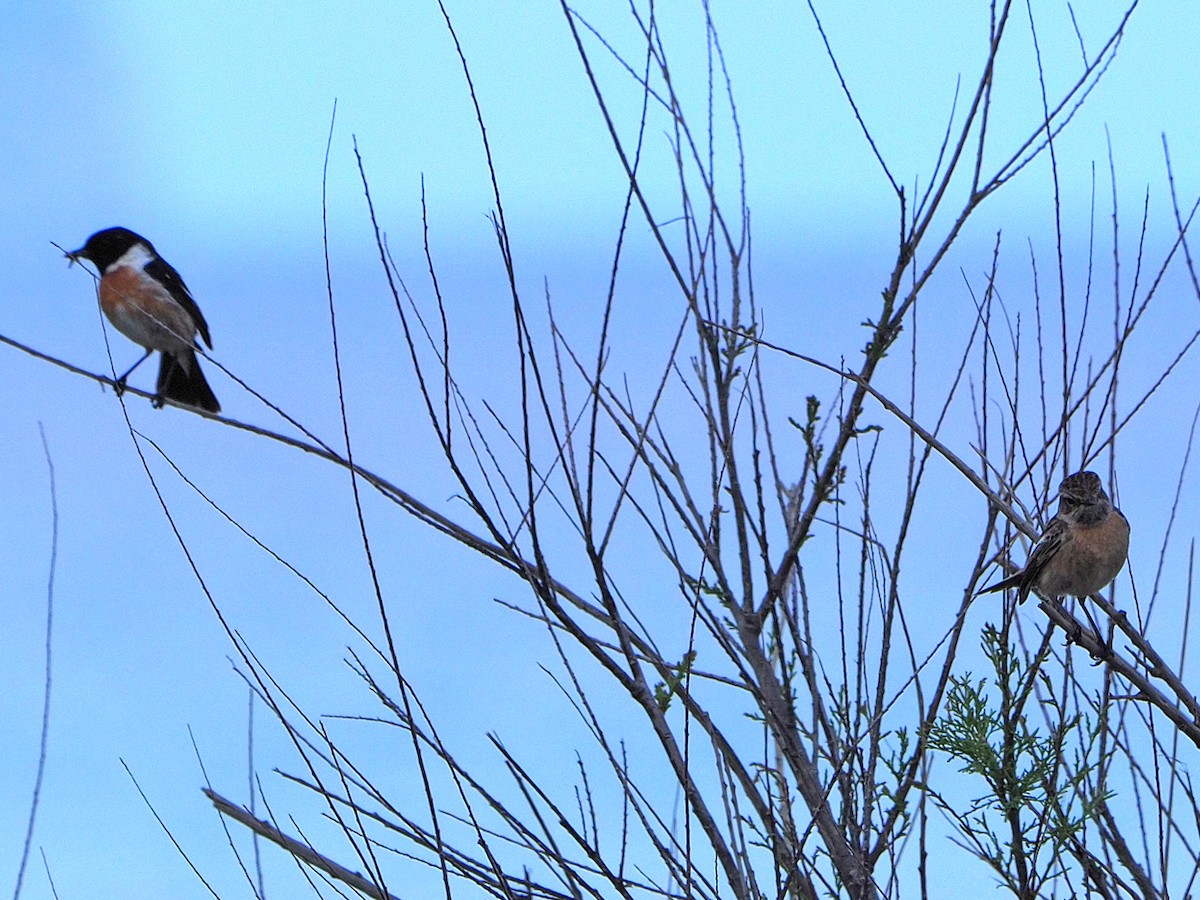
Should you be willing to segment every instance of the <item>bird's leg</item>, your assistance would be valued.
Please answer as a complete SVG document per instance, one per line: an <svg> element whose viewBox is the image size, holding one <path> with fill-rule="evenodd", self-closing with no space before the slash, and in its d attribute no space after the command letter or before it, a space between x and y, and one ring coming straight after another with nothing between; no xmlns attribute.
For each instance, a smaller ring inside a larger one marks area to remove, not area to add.
<svg viewBox="0 0 1200 900"><path fill-rule="evenodd" d="M114 385L114 389L118 397L124 393L128 376L150 356L152 350L146 350L145 354L130 367L124 374L117 378Z"/></svg>
<svg viewBox="0 0 1200 900"><path fill-rule="evenodd" d="M1098 643L1102 645L1103 650L1092 654L1093 664L1097 665L1113 656L1113 648L1111 644L1110 639L1107 635L1102 636L1099 626L1093 617L1088 607L1084 602L1084 598L1079 598L1081 607L1083 608L1085 615L1095 634Z"/></svg>
<svg viewBox="0 0 1200 900"><path fill-rule="evenodd" d="M1067 640L1068 644L1073 643L1080 646L1083 629L1082 625L1073 617L1068 614L1062 601L1064 599L1060 596L1054 596L1053 601L1063 613L1074 622L1073 628L1064 628L1067 634Z"/></svg>

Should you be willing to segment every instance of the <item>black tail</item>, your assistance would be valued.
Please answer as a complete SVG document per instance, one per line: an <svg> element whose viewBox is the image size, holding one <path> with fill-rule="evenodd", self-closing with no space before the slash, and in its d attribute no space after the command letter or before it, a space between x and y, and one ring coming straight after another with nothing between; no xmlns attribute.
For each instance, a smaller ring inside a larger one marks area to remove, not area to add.
<svg viewBox="0 0 1200 900"><path fill-rule="evenodd" d="M157 393L159 402L169 399L177 403L197 408L215 414L220 412L220 405L207 382L194 352L190 349L180 355L162 354L157 384Z"/></svg>

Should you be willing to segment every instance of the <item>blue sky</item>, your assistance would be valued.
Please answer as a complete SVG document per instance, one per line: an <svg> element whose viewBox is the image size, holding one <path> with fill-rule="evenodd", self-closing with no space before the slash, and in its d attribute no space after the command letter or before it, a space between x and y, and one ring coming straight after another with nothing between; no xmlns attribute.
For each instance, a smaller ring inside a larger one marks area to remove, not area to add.
<svg viewBox="0 0 1200 900"><path fill-rule="evenodd" d="M420 204L423 178L433 252L458 331L465 387L511 404L513 395L494 365L510 349L507 295L488 217L494 205L473 112L452 43L435 4L8 3L0 36L0 132L6 152L0 233L14 267L0 312L0 333L99 372L109 365L91 279L50 246L78 247L92 231L119 223L147 236L188 281L212 328L215 358L329 441L339 437L322 256L321 173L333 101L338 102L327 184L331 261L359 459L447 514L462 513L452 481L437 460L395 333L352 150L357 137L382 225L405 280L427 298ZM206 897L144 806L119 761L124 759L162 816L224 896L248 895L200 788L189 725L218 789L244 799L246 690L228 662L233 653L162 514L112 393L9 348L0 348L6 437L0 444L0 554L6 627L0 634L1 795L0 872L14 872L36 760L51 514L41 426L55 467L58 506L53 721L35 848L44 850L61 896ZM803 4L713 4L744 127L758 292L770 339L831 360L854 355L894 255L895 205L839 90ZM568 332L593 340L623 200L622 178L561 13L553 4L484 5L447 3L476 79L527 296L551 290ZM366 508L388 595L404 615L401 647L409 675L465 758L490 759L483 734L494 729L521 750L567 761L582 736L538 664L554 661L543 633L490 601L525 599L520 586L371 497ZM1135 240L1144 192L1151 194L1152 239L1169 233L1161 135L1169 136L1181 197L1200 191L1195 75L1200 25L1189 4L1162 1L1140 8L1110 74L1059 146L1073 285L1085 244L1094 165L1105 233L1110 137L1127 240ZM344 473L314 459L194 417L129 399L129 419L227 511L367 621L372 602ZM986 34L986 4L817 4L831 42L895 176L924 186L961 76L969 92ZM342 664L347 643L324 604L232 530L153 455L149 461L217 603L281 681L319 712L371 712L370 698ZM1016 310L1032 244L1049 272L1053 221L1044 167L1037 167L982 211L930 292L927 339L954 347L971 324L964 277L979 285L997 229L1004 228ZM1152 575L1195 394L1182 390L1138 419L1126 439L1134 465L1122 474L1122 504L1135 523L1135 577ZM614 365L636 377L680 314L642 223L635 223ZM1145 323L1148 352L1127 374L1131 398L1196 322L1195 300L1184 287ZM998 77L997 144L1039 109L1028 43L1017 40ZM684 96L702 102L704 47L699 10L681 3L665 20ZM1078 51L1062 4L1033 4L1052 85L1062 88L1077 68ZM211 366L205 367L228 416L278 429L283 423ZM1076 11L1090 53L1124 6L1101 1ZM650 133L650 185L665 202L673 189L665 135ZM635 49L623 7L581 5L602 32ZM263 771L295 762L261 716L256 749ZM949 612L962 585L946 577L943 554L955 548L910 561L945 593ZM771 362L785 395L828 388L811 372ZM638 95L611 67L604 76L631 135ZM35 849L23 897L52 896ZM118 371L137 358L135 348L109 332ZM1187 500L1181 522L1193 534L1197 504ZM965 455L972 435L966 425L951 437ZM274 866L278 896L295 874ZM301 796L277 785L281 806ZM149 364L133 382L151 384Z"/></svg>

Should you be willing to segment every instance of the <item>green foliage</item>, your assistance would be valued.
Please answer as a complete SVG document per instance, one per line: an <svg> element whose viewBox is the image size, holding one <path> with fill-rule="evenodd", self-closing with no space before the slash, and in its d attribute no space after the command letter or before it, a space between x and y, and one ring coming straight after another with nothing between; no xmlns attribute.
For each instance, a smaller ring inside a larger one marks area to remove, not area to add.
<svg viewBox="0 0 1200 900"><path fill-rule="evenodd" d="M821 421L820 414L820 399L810 394L806 399L805 421L802 423L789 416L788 422L800 432L805 448L804 472L816 479L826 448L818 437L818 427ZM846 470L845 466L839 466L831 482L823 484L818 481L813 485L820 503L828 502L841 503L836 497L837 489L845 482ZM869 426L865 429L856 429L851 435L855 437L870 431L879 430L877 426Z"/></svg>
<svg viewBox="0 0 1200 900"><path fill-rule="evenodd" d="M975 854L989 864L1012 889L1025 896L1058 869L1109 794L1087 789L1093 761L1088 760L1087 748L1094 746L1095 726L1081 715L1067 715L1057 703L1047 682L1038 716L1051 723L1046 734L1030 723L1025 704L1038 702L1030 688L1037 669L1024 667L1013 649L991 625L983 634L983 649L994 669L995 679L952 676L943 713L927 731L928 746L960 763L962 772L982 781L987 789L964 809L955 807L942 793L933 795ZM993 690L999 695L997 704L991 700Z"/></svg>
<svg viewBox="0 0 1200 900"><path fill-rule="evenodd" d="M803 423L789 417L789 421L795 428L799 430L806 450L806 461L808 465L815 469L818 465L824 453L824 448L817 438L817 427L820 421L820 400L815 396L811 395L806 398L806 415Z"/></svg>
<svg viewBox="0 0 1200 900"><path fill-rule="evenodd" d="M696 658L695 650L689 650L678 664L672 668L672 671L665 682L660 682L655 685L654 691L657 704L662 711L667 711L673 697L678 691L681 684L691 672L691 668Z"/></svg>

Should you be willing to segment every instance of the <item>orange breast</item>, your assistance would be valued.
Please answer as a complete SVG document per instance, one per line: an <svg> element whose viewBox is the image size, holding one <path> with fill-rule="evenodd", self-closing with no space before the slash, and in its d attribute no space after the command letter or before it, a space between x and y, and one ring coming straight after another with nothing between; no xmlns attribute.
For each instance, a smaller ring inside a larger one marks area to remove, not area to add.
<svg viewBox="0 0 1200 900"><path fill-rule="evenodd" d="M110 318L126 309L129 304L136 303L135 295L139 293L143 276L131 268L121 267L106 273L100 282L99 299L102 308Z"/></svg>
<svg viewBox="0 0 1200 900"><path fill-rule="evenodd" d="M117 330L133 341L148 349L174 354L192 349L196 331L195 323L189 314L171 295L167 289L135 268L122 266L107 271L100 281L99 300L102 309Z"/></svg>

